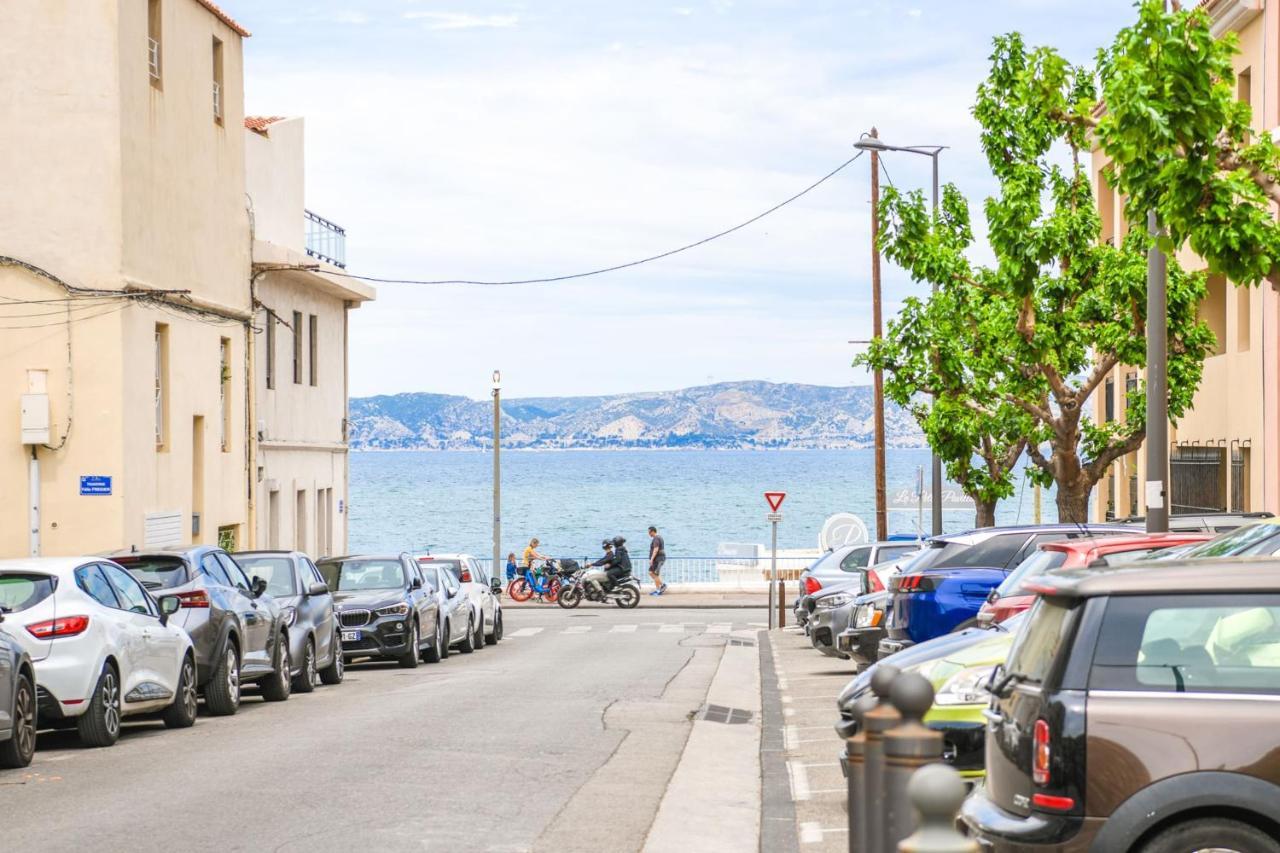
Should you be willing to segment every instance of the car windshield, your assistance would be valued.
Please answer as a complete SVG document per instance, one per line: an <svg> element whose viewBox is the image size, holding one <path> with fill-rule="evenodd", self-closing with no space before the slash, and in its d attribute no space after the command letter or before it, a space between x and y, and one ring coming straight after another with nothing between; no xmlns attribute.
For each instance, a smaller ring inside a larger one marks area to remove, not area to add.
<svg viewBox="0 0 1280 853"><path fill-rule="evenodd" d="M128 570L148 590L163 589L179 586L186 583L188 579L186 565L181 558L169 556L123 556L112 559Z"/></svg>
<svg viewBox="0 0 1280 853"><path fill-rule="evenodd" d="M56 579L49 575L22 573L2 573L0 577L0 610L7 612L17 612L33 607L51 595L56 587Z"/></svg>
<svg viewBox="0 0 1280 853"><path fill-rule="evenodd" d="M1270 555L1280 551L1280 524L1263 522L1243 526L1188 549L1180 555L1181 558L1192 559L1234 556Z"/></svg>
<svg viewBox="0 0 1280 853"><path fill-rule="evenodd" d="M287 597L297 595L292 561L286 557L258 557L238 555L234 558L250 577L257 576L267 581L267 594L276 597Z"/></svg>
<svg viewBox="0 0 1280 853"><path fill-rule="evenodd" d="M359 559L358 560L324 561L317 565L330 589L334 591L353 591L402 588L405 584L403 568L399 560Z"/></svg>
<svg viewBox="0 0 1280 853"><path fill-rule="evenodd" d="M840 562L839 567L843 572L858 572L867 567L872 553L870 547L861 547L852 549Z"/></svg>
<svg viewBox="0 0 1280 853"><path fill-rule="evenodd" d="M447 570L456 582L461 582L461 564L459 560L439 559L419 559L419 564L423 566L433 565Z"/></svg>
<svg viewBox="0 0 1280 853"><path fill-rule="evenodd" d="M901 568L901 573L909 573L931 568L939 565L958 556L971 546L958 542L935 542L926 543L923 550Z"/></svg>
<svg viewBox="0 0 1280 853"><path fill-rule="evenodd" d="M807 571L811 573L819 573L831 567L832 562L838 554L844 553L840 549L833 551L829 551L810 564Z"/></svg>
<svg viewBox="0 0 1280 853"><path fill-rule="evenodd" d="M1007 673L1023 681L1038 684L1043 683L1069 634L1072 608L1066 603L1040 597L1033 606L1024 630L1020 632L1010 652L1007 665Z"/></svg>
<svg viewBox="0 0 1280 853"><path fill-rule="evenodd" d="M1023 560L1005 579L997 588L997 594L1001 597L1023 594L1019 590L1025 582L1040 575L1049 570L1061 567L1066 562L1067 553L1059 550L1040 550Z"/></svg>

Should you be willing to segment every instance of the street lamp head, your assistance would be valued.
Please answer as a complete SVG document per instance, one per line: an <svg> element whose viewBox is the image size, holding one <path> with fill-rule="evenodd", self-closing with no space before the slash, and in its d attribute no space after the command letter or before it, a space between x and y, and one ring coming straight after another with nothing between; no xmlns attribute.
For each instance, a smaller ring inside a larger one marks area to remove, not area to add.
<svg viewBox="0 0 1280 853"><path fill-rule="evenodd" d="M495 390L500 388L501 382L501 376L500 371L494 370L492 374L492 386Z"/></svg>
<svg viewBox="0 0 1280 853"><path fill-rule="evenodd" d="M889 146L877 138L864 133L862 136L854 145L856 149L864 151L885 151L891 149Z"/></svg>

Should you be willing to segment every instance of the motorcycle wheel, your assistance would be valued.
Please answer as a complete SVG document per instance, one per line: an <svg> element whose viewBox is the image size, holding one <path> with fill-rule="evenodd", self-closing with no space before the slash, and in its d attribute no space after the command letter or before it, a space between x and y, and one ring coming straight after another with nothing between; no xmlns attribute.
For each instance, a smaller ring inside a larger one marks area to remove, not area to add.
<svg viewBox="0 0 1280 853"><path fill-rule="evenodd" d="M557 604L561 607L567 609L572 609L578 606L582 599L582 590L579 586L570 585L561 590L557 597Z"/></svg>
<svg viewBox="0 0 1280 853"><path fill-rule="evenodd" d="M533 591L526 579L518 578L512 582L508 590L509 595L515 602L527 602L533 595Z"/></svg>
<svg viewBox="0 0 1280 853"><path fill-rule="evenodd" d="M639 591L635 587L630 585L626 585L619 590L616 601L617 606L624 609L632 609L638 606L640 599Z"/></svg>

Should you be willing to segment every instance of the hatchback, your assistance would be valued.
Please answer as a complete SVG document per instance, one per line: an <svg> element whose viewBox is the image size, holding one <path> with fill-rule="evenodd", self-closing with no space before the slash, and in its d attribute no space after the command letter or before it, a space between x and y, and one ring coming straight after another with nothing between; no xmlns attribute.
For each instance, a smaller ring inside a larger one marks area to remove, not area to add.
<svg viewBox="0 0 1280 853"><path fill-rule="evenodd" d="M481 648L487 643L495 644L501 640L503 632L503 618L499 596L502 587L500 579L490 577L485 569L475 557L467 554L424 554L417 557L420 567L432 565L448 572L468 600L475 626L472 643L475 648Z"/></svg>
<svg viewBox="0 0 1280 853"><path fill-rule="evenodd" d="M8 609L4 602L3 578L0 578L0 768L19 768L30 764L35 750L37 709L35 676L32 662L25 649L7 634L3 627L3 618Z"/></svg>
<svg viewBox="0 0 1280 853"><path fill-rule="evenodd" d="M851 580L856 580L871 567L891 561L896 561L919 550L922 544L914 541L886 540L887 541L842 546L826 553L809 566L799 577L799 594L794 605L796 624L805 627L813 611L808 598L834 585L844 586Z"/></svg>
<svg viewBox="0 0 1280 853"><path fill-rule="evenodd" d="M1259 559L1181 562L1050 572L1030 587L1040 596L992 684L985 747L987 783L965 802L960 816L985 849L1000 851L1089 851L1159 853L1208 850L1272 853L1279 850L1280 736L1275 725L1280 707L1280 561Z"/></svg>

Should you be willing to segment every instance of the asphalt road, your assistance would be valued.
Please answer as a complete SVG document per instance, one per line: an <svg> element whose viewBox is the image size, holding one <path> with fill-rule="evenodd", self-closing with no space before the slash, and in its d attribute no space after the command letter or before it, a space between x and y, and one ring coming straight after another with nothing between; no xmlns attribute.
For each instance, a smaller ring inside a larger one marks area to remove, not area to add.
<svg viewBox="0 0 1280 853"><path fill-rule="evenodd" d="M74 732L41 732L34 764L25 771L0 771L0 850L256 851L421 850L428 851L639 850L688 735L690 714L701 705L730 630L761 626L763 610L615 610L583 607L571 613L555 608L506 612L506 637L500 645L407 671L392 664L353 664L344 683L272 705L250 694L235 718L200 717L193 729L167 732L158 721L129 722L118 745L97 750L80 748Z"/></svg>

